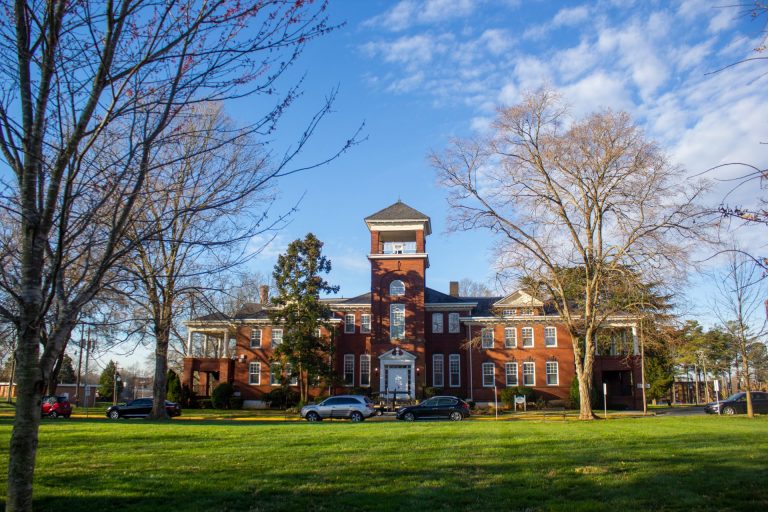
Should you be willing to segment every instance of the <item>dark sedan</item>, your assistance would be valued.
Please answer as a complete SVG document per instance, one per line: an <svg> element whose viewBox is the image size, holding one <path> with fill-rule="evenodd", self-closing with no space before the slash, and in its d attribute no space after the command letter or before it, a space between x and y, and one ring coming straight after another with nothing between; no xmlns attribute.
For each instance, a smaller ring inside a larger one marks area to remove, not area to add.
<svg viewBox="0 0 768 512"><path fill-rule="evenodd" d="M449 419L455 421L460 421L465 418L470 416L470 408L468 404L462 400L458 398L450 396L435 396L424 401L417 405L404 407L399 409L396 416L398 420L411 421L418 419Z"/></svg>
<svg viewBox="0 0 768 512"><path fill-rule="evenodd" d="M743 414L747 413L747 401L745 392L738 392L719 402L714 402L708 403L705 407L706 413L716 414L719 412L726 415ZM754 391L751 393L754 413L768 414L768 392L760 392Z"/></svg>
<svg viewBox="0 0 768 512"><path fill-rule="evenodd" d="M130 418L144 418L148 416L152 410L153 402L153 398L140 398L127 403L110 406L106 412L106 416L111 419ZM165 409L169 417L181 416L181 408L177 403L165 401Z"/></svg>

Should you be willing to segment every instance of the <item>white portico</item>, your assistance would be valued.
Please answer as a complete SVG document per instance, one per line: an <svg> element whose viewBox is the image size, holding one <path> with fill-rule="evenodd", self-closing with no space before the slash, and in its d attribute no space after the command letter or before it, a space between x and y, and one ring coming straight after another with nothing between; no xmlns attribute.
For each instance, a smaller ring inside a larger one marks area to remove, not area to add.
<svg viewBox="0 0 768 512"><path fill-rule="evenodd" d="M382 395L388 398L395 396L398 398L415 398L416 375L415 366L416 356L397 347L384 353L379 356L380 368L380 388Z"/></svg>

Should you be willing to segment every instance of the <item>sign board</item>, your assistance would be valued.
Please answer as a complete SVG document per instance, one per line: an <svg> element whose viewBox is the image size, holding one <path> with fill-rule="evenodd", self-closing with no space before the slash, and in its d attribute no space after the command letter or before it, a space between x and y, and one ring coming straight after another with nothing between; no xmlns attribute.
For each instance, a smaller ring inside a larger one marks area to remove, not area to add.
<svg viewBox="0 0 768 512"><path fill-rule="evenodd" d="M715 392L719 392L719 380L714 380L713 383Z"/></svg>
<svg viewBox="0 0 768 512"><path fill-rule="evenodd" d="M525 404L526 402L525 396L515 396L515 403L518 404Z"/></svg>
<svg viewBox="0 0 768 512"><path fill-rule="evenodd" d="M604 395L607 395L607 384L605 383L603 383L603 391Z"/></svg>

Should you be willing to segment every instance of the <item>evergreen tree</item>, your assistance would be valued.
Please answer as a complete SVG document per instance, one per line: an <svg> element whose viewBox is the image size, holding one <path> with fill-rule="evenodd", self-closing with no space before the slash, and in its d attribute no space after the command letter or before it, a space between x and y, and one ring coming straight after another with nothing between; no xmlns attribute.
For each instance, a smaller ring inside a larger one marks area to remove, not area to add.
<svg viewBox="0 0 768 512"><path fill-rule="evenodd" d="M181 400L182 394L181 382L177 373L170 368L167 373L166 384L167 382L167 390L166 397L168 401L174 402L178 402Z"/></svg>
<svg viewBox="0 0 768 512"><path fill-rule="evenodd" d="M115 375L117 371L117 367L114 361L110 360L105 368L100 375L98 392L101 397L112 401L115 387ZM124 384L121 379L117 385L117 389L118 397L123 388Z"/></svg>
<svg viewBox="0 0 768 512"><path fill-rule="evenodd" d="M327 274L331 269L331 263L322 253L323 243L310 232L304 239L297 239L289 245L285 253L279 256L273 274L276 292L272 302L276 307L270 314L272 322L283 325L283 342L275 349L274 360L283 364L283 368L290 368L290 375L286 375L285 379L296 378L299 384L300 399L306 403L309 384L318 378L325 379L331 378L328 361L332 353L332 335L318 335L318 328L323 327L327 333L332 333L332 327L329 321L331 314L330 308L320 301L320 293L338 292L339 287L330 285L320 274Z"/></svg>
<svg viewBox="0 0 768 512"><path fill-rule="evenodd" d="M70 356L64 353L59 372L58 379L58 383L63 384L71 384L76 382L76 374L73 366L73 362Z"/></svg>

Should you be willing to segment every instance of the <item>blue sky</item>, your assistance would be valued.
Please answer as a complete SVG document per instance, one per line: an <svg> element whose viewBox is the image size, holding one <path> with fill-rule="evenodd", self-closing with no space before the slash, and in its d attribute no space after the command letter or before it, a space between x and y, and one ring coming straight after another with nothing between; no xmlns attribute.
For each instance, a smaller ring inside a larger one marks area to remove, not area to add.
<svg viewBox="0 0 768 512"><path fill-rule="evenodd" d="M766 150L759 143L768 139L765 65L740 65L715 74L711 73L750 54L759 43L763 24L722 3L702 1L660 2L623 0L590 2L432 0L388 2L342 0L330 2L330 19L347 24L327 37L312 42L293 71L306 74L306 92L289 115L274 146L291 142L307 117L333 87L340 87L334 111L305 155L307 162L327 154L364 122L367 141L327 167L285 179L280 185L280 207L288 208L303 194L304 198L292 221L251 265L267 275L286 244L312 230L324 243L334 268L328 281L340 285L343 296L352 296L369 290L368 234L362 218L400 199L433 218L433 234L428 241L431 265L427 275L429 287L447 292L448 282L466 277L479 281L494 281L492 239L489 233L447 233L446 228L447 205L426 158L430 151L445 148L450 137L472 135L487 129L497 107L517 102L522 91L547 83L562 92L577 117L606 107L627 111L691 176L722 163L740 161L766 166ZM753 229L733 229L742 244L755 251L763 248ZM730 194L731 203L747 205L756 194L744 187ZM733 184L717 181L708 199L716 205ZM247 101L229 112L247 123ZM723 180L742 172L733 167L709 176ZM707 292L700 277L692 276L693 295Z"/></svg>

